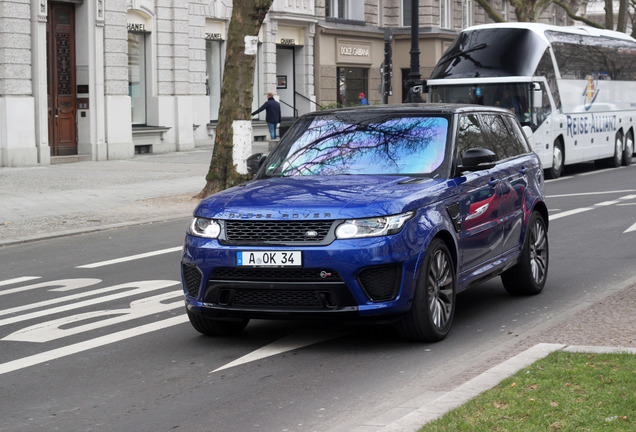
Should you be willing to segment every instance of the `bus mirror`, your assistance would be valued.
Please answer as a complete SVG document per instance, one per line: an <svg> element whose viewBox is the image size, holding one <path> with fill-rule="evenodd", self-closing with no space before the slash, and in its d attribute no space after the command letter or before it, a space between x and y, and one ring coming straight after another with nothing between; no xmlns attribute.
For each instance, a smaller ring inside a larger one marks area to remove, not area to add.
<svg viewBox="0 0 636 432"><path fill-rule="evenodd" d="M542 107L543 106L543 102L542 97L543 96L541 86L537 83L534 84L533 93L533 106L538 109Z"/></svg>

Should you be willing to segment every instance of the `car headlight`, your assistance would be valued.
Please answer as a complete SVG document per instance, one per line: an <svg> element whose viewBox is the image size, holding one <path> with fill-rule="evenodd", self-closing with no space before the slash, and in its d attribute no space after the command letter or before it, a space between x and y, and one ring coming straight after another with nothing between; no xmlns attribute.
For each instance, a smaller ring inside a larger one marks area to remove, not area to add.
<svg viewBox="0 0 636 432"><path fill-rule="evenodd" d="M370 218L345 220L342 224L337 227L335 234L337 239L345 239L360 238L384 236L398 233L403 227L406 222L414 216L415 212L411 211L401 214L383 217L374 217Z"/></svg>
<svg viewBox="0 0 636 432"><path fill-rule="evenodd" d="M194 236L214 239L218 237L221 231L221 227L219 223L212 219L200 217L193 217L188 231L189 234Z"/></svg>

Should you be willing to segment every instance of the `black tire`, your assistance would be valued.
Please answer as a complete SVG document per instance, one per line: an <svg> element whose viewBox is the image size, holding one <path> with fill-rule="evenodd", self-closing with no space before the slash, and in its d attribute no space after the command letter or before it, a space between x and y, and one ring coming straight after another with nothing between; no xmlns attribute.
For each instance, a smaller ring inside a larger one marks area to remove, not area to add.
<svg viewBox="0 0 636 432"><path fill-rule="evenodd" d="M208 318L198 315L187 310L187 314L190 321L195 330L205 335L212 336L229 336L236 335L242 332L249 322L249 319L242 319L227 321L229 320L220 320Z"/></svg>
<svg viewBox="0 0 636 432"><path fill-rule="evenodd" d="M617 133L615 138L614 151L614 156L608 159L607 160L607 166L611 168L617 168L622 166L623 160L624 148L623 137L621 133Z"/></svg>
<svg viewBox="0 0 636 432"><path fill-rule="evenodd" d="M402 338L409 341L426 342L434 342L444 339L450 331L455 311L456 274L451 254L445 243L439 239L434 239L429 246L424 258L416 285L413 302L410 310L404 318L397 323L397 331Z"/></svg>
<svg viewBox="0 0 636 432"><path fill-rule="evenodd" d="M547 278L549 259L549 249L546 223L542 215L535 210L530 217L523 249L519 263L502 274L501 277L504 286L507 292L512 295L535 295L540 293L544 288Z"/></svg>
<svg viewBox="0 0 636 432"><path fill-rule="evenodd" d="M564 164L564 150L563 145L560 140L555 140L553 147L553 156L552 167L545 170L545 174L546 178L551 179L556 179L560 177L562 173Z"/></svg>
<svg viewBox="0 0 636 432"><path fill-rule="evenodd" d="M634 138L631 132L628 132L625 138L623 154L623 165L628 166L632 163L632 160L635 149L634 148Z"/></svg>

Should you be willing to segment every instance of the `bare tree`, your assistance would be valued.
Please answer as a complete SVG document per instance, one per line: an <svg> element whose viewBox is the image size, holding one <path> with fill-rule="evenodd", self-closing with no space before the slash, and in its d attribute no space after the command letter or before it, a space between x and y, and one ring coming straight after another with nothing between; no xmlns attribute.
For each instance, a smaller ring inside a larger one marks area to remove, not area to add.
<svg viewBox="0 0 636 432"><path fill-rule="evenodd" d="M237 172L233 160L233 138L232 123L236 120L250 120L253 95L255 56L245 53L245 36L257 36L261 26L274 0L233 0L233 6L232 15L228 30L225 62L221 92L220 107L213 152L211 159L209 170L206 176L206 184L196 198L204 198L214 193L244 181L246 178Z"/></svg>
<svg viewBox="0 0 636 432"><path fill-rule="evenodd" d="M507 0L514 9L517 21L524 22L536 22L544 11L552 4L556 5L563 9L572 20L578 21L590 26L598 28L614 29L614 13L612 0L605 0L605 15L604 24L600 24L585 17L576 14L575 10L582 1L546 0ZM616 30L622 32L626 32L628 18L632 23L632 36L636 36L636 0L620 0L618 15L618 20ZM490 19L495 22L506 22L491 5L489 0L475 0L478 5L480 5Z"/></svg>

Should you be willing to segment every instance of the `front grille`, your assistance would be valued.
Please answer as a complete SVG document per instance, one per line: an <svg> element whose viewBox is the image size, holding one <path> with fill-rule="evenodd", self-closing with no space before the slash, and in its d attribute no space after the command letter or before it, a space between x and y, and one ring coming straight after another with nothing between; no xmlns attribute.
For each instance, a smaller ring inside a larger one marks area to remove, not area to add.
<svg viewBox="0 0 636 432"><path fill-rule="evenodd" d="M366 268L359 273L358 280L368 298L375 302L393 300L397 295L399 290L401 279L401 270L399 265L392 265L390 266L382 266Z"/></svg>
<svg viewBox="0 0 636 432"><path fill-rule="evenodd" d="M183 264L182 266L184 287L187 295L193 298L198 298L199 289L201 284L202 276L200 272L197 267L190 265Z"/></svg>
<svg viewBox="0 0 636 432"><path fill-rule="evenodd" d="M329 234L334 221L328 220L294 221L242 221L228 220L224 222L225 228L225 234L223 239L219 239L225 244L236 245L277 244L303 243L308 244L320 244L325 242Z"/></svg>
<svg viewBox="0 0 636 432"><path fill-rule="evenodd" d="M220 267L214 269L210 276L210 280L229 281L259 281L264 282L268 281L301 282L341 282L342 279L338 273L332 270L326 269L296 268L246 268Z"/></svg>

